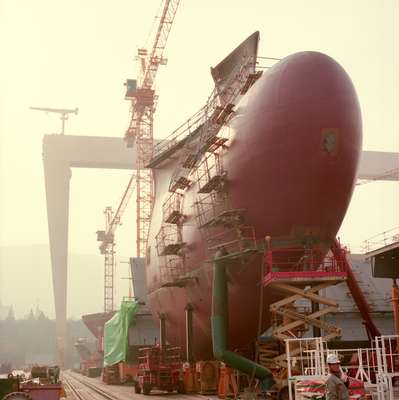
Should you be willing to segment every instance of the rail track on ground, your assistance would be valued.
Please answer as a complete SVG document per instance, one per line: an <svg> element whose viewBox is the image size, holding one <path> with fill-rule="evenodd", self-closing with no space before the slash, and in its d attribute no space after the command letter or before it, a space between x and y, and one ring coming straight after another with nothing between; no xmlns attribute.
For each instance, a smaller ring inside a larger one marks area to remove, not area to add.
<svg viewBox="0 0 399 400"><path fill-rule="evenodd" d="M65 388L68 395L67 400L143 400L151 396L145 396L142 394L135 394L133 387L113 385L114 386L108 386L93 378L88 378L70 371L62 373L62 379ZM158 400L209 400L214 398L214 396L206 396L199 394L174 394L159 391L155 391L151 395Z"/></svg>
<svg viewBox="0 0 399 400"><path fill-rule="evenodd" d="M115 394L105 390L98 385L87 381L86 379L78 377L71 373L67 372L63 374L63 383L65 388L67 392L73 396L77 400L125 400L129 397L119 394Z"/></svg>

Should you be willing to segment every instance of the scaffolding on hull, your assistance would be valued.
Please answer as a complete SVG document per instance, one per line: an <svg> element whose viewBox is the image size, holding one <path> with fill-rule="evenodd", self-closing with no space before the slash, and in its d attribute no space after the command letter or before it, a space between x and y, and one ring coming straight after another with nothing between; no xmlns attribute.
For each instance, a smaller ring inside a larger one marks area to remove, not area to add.
<svg viewBox="0 0 399 400"><path fill-rule="evenodd" d="M206 104L167 138L154 147L153 156L147 166L154 168L177 152L179 159L169 184L171 194L163 204L163 223L156 237L160 274L167 286L180 286L189 279L185 255L186 244L183 237L183 226L185 222L185 216L183 212L183 202L186 191L194 184L198 184L197 197L195 203L195 218L203 236L210 256L222 247L231 253L229 257L241 259L249 254L258 252L254 229L244 223L243 215L245 210L235 210L228 206L228 195L225 183L227 175L223 168L223 153L228 150L228 138L225 133L220 134L221 128L227 124L234 114L234 108L240 97L245 94L262 74L256 67L257 60L252 56L245 56L228 78L222 89L215 87ZM174 257L171 261L168 257Z"/></svg>

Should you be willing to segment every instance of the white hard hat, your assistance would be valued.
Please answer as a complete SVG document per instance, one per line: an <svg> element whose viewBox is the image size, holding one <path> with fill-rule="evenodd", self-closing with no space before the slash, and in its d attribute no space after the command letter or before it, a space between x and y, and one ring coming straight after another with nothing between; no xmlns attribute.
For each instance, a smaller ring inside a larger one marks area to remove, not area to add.
<svg viewBox="0 0 399 400"><path fill-rule="evenodd" d="M339 364L340 362L339 358L338 357L336 354L329 354L327 357L327 364Z"/></svg>

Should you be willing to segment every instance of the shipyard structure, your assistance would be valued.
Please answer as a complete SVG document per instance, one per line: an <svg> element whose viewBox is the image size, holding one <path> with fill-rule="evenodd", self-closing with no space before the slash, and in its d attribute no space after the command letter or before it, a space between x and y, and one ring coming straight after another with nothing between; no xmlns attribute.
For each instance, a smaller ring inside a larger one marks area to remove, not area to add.
<svg viewBox="0 0 399 400"><path fill-rule="evenodd" d="M259 57L258 52L259 32L253 33L211 70L214 88L203 107L164 140L154 142L152 125L156 104L154 81L158 66L166 64L162 54L179 1L166 2L152 51L138 50L142 70L137 80L127 79L126 98L132 103L131 118L125 137L127 148L117 144L117 153L124 157L112 159L108 150L104 160L89 153L79 158L78 165L135 169L115 214L108 208L106 228L97 232L101 251L104 256L104 312L82 318L98 341L97 351L89 352L81 340L75 345L82 355L81 373L94 377L100 375L106 384L133 383L135 393L147 395L154 390L183 393L216 394L223 398L244 392L276 399L302 399L325 395L328 363L333 358L346 367L347 389L351 398L398 399L399 353L398 270L395 263L399 236L392 235L362 255L351 254L336 237L359 179L397 179L398 155L362 152L362 118L356 91L345 69L328 55L310 51L296 53L282 59ZM70 154L63 164L64 180L57 180L55 169L47 168L46 183L59 340L59 355L62 360L66 290L66 266L68 203L68 170L76 160ZM134 294L124 300L118 311L113 298L114 234L131 194L136 191L137 222L136 257L131 259ZM46 137L45 164L54 160L50 155L58 138ZM61 220L53 208L57 195L64 199ZM54 186L61 184L63 189L55 194ZM70 375L68 384L73 387L74 378ZM55 240L61 230L62 240Z"/></svg>

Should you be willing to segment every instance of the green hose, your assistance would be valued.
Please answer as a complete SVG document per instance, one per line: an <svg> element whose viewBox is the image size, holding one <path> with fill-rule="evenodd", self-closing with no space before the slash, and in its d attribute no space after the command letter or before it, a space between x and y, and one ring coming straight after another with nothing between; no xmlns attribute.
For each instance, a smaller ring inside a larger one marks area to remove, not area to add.
<svg viewBox="0 0 399 400"><path fill-rule="evenodd" d="M214 259L212 298L212 312L211 323L212 331L213 353L216 359L223 362L229 366L250 376L254 376L260 380L262 384L262 388L266 390L275 384L270 370L238 354L228 350L228 342L227 338L228 328L228 292L226 274L227 253L224 249L217 252Z"/></svg>

